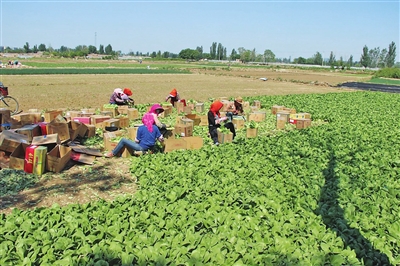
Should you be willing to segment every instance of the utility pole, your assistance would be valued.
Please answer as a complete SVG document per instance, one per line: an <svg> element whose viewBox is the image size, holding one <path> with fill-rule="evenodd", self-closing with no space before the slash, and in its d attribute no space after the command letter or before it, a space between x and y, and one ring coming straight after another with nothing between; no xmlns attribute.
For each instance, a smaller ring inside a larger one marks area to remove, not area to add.
<svg viewBox="0 0 400 266"><path fill-rule="evenodd" d="M95 32L95 47L97 47L97 32Z"/></svg>

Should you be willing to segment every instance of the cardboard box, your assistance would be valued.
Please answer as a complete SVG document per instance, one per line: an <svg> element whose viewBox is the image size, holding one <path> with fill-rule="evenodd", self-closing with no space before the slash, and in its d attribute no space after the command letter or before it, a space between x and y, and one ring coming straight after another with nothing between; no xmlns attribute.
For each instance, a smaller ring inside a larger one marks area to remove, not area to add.
<svg viewBox="0 0 400 266"><path fill-rule="evenodd" d="M296 124L296 128L299 129L303 129L311 126L311 119L298 119Z"/></svg>
<svg viewBox="0 0 400 266"><path fill-rule="evenodd" d="M246 137L249 138L253 138L257 137L258 132L258 128L247 128L246 131Z"/></svg>
<svg viewBox="0 0 400 266"><path fill-rule="evenodd" d="M185 106L184 102L176 102L175 105L175 107L178 113L179 114L183 112L184 112L184 108Z"/></svg>
<svg viewBox="0 0 400 266"><path fill-rule="evenodd" d="M33 170L33 174L40 175L41 175L45 172L46 160L47 151L47 147L43 146L38 146L34 151Z"/></svg>
<svg viewBox="0 0 400 266"><path fill-rule="evenodd" d="M285 128L287 121L287 116L285 115L280 114L282 113L277 113L276 116L276 128L279 129L285 129Z"/></svg>
<svg viewBox="0 0 400 266"><path fill-rule="evenodd" d="M127 114L129 119L132 120L136 120L140 118L139 113L139 111L135 108L128 108Z"/></svg>
<svg viewBox="0 0 400 266"><path fill-rule="evenodd" d="M229 132L231 133L224 133L219 130L218 131L218 141L220 144L227 143L231 143L233 140L233 133Z"/></svg>
<svg viewBox="0 0 400 266"><path fill-rule="evenodd" d="M30 145L27 143L20 143L17 147L11 154L9 158L9 168L19 170L24 170L24 164L25 160L26 148Z"/></svg>
<svg viewBox="0 0 400 266"><path fill-rule="evenodd" d="M111 132L107 132L103 133L104 150L109 151L111 151L117 146L118 142L119 141L113 141L114 138L120 137L124 137L126 133L125 131L119 130L117 131Z"/></svg>
<svg viewBox="0 0 400 266"><path fill-rule="evenodd" d="M124 117L119 116L121 117L118 117L119 121L119 127L121 128L125 128L129 127L130 120L129 119L127 116L122 116Z"/></svg>
<svg viewBox="0 0 400 266"><path fill-rule="evenodd" d="M57 144L56 146L47 153L46 162L46 170L49 171L57 173L62 171L70 160L72 149L69 147L63 145Z"/></svg>
<svg viewBox="0 0 400 266"><path fill-rule="evenodd" d="M199 148L203 147L203 142L204 142L202 137L196 136L193 136L189 137L183 137L186 143L186 149L190 150L201 149Z"/></svg>
<svg viewBox="0 0 400 266"><path fill-rule="evenodd" d="M286 118L286 122L289 122L290 120L290 113L286 111L280 111L276 114L282 117L285 117Z"/></svg>
<svg viewBox="0 0 400 266"><path fill-rule="evenodd" d="M61 142L65 142L70 140L70 134L68 126L68 123L59 123L52 121L54 122L51 122L47 125L48 135L54 134L58 134L58 136Z"/></svg>
<svg viewBox="0 0 400 266"><path fill-rule="evenodd" d="M10 157L11 153L10 152L0 151L0 169L7 168L9 168L11 158ZM23 169L23 163L22 165L22 171ZM22 164L24 160L25 159L23 159Z"/></svg>
<svg viewBox="0 0 400 266"><path fill-rule="evenodd" d="M82 163L87 164L93 164L94 160L95 160L96 156L90 155L88 154L75 152L73 149L71 152L71 160Z"/></svg>
<svg viewBox="0 0 400 266"><path fill-rule="evenodd" d="M191 119L185 118L183 118L181 119L179 124L182 125L189 125L192 127L192 131L194 126L194 121Z"/></svg>
<svg viewBox="0 0 400 266"><path fill-rule="evenodd" d="M164 147L164 153L167 153L176 150L186 150L187 144L184 138L180 138L176 139L172 138L167 138L169 139L165 139L163 143Z"/></svg>
<svg viewBox="0 0 400 266"><path fill-rule="evenodd" d="M71 117L71 118L76 117L80 117L82 115L82 111L66 111L66 114L64 115Z"/></svg>
<svg viewBox="0 0 400 266"><path fill-rule="evenodd" d="M193 134L193 126L189 124L186 125L178 124L174 126L174 134L179 134L181 136L185 137L192 136Z"/></svg>
<svg viewBox="0 0 400 266"><path fill-rule="evenodd" d="M96 112L96 108L82 108L81 111L83 114L95 114Z"/></svg>
<svg viewBox="0 0 400 266"><path fill-rule="evenodd" d="M21 113L17 115L14 116L15 119L21 122L21 125L35 124L41 122L42 122L43 119L40 112L30 112L26 113Z"/></svg>
<svg viewBox="0 0 400 266"><path fill-rule="evenodd" d="M237 128L237 130L240 129L244 128L245 121L243 117L233 117L232 122L236 130Z"/></svg>
<svg viewBox="0 0 400 266"><path fill-rule="evenodd" d="M42 135L41 134L41 129L38 125L34 124L32 125L26 125L18 129L16 129L16 133L22 134L27 136L28 142L31 142L33 138L33 137Z"/></svg>
<svg viewBox="0 0 400 266"><path fill-rule="evenodd" d="M280 111L282 111L285 106L274 105L273 107L272 105L271 112L274 116L275 115Z"/></svg>
<svg viewBox="0 0 400 266"><path fill-rule="evenodd" d="M50 122L54 120L58 115L63 115L63 111L61 110L54 110L50 111L46 111L44 114L44 122Z"/></svg>
<svg viewBox="0 0 400 266"><path fill-rule="evenodd" d="M254 106L259 107L257 108L261 109L261 102L258 100L254 100L253 105Z"/></svg>
<svg viewBox="0 0 400 266"><path fill-rule="evenodd" d="M111 116L99 115L94 115L90 116L90 124L95 125L96 125L103 122L103 121L111 119Z"/></svg>
<svg viewBox="0 0 400 266"><path fill-rule="evenodd" d="M195 111L198 113L203 113L204 111L204 103L197 103L195 106Z"/></svg>
<svg viewBox="0 0 400 266"><path fill-rule="evenodd" d="M102 128L105 129L107 127L115 127L120 128L119 121L119 119L113 118L111 119L109 119L102 122Z"/></svg>
<svg viewBox="0 0 400 266"><path fill-rule="evenodd" d="M137 133L138 127L130 127L126 130L128 130L128 135L129 139L135 140Z"/></svg>
<svg viewBox="0 0 400 266"><path fill-rule="evenodd" d="M39 126L41 133L40 135L45 135L49 134L47 132L47 127L48 123L46 122L40 122L36 124Z"/></svg>
<svg viewBox="0 0 400 266"><path fill-rule="evenodd" d="M80 117L71 117L71 121L74 121L79 122L83 124L91 124L91 117L89 116L82 116Z"/></svg>
<svg viewBox="0 0 400 266"><path fill-rule="evenodd" d="M31 145L43 146L46 146L48 150L48 151L52 150L55 146L61 143L58 134L51 134L49 135L45 135L33 137Z"/></svg>
<svg viewBox="0 0 400 266"><path fill-rule="evenodd" d="M103 105L103 111L100 113L103 115L110 115L112 118L118 116L119 114L117 107L118 107L117 104L115 108L113 107L104 107Z"/></svg>
<svg viewBox="0 0 400 266"><path fill-rule="evenodd" d="M24 170L27 173L33 173L34 161L34 155L35 149L39 146L35 145L29 145L26 149L25 153Z"/></svg>
<svg viewBox="0 0 400 266"><path fill-rule="evenodd" d="M119 114L123 114L127 115L128 113L128 109L130 108L126 105L122 105L124 106L119 106L118 105L117 110Z"/></svg>
<svg viewBox="0 0 400 266"><path fill-rule="evenodd" d="M87 127L86 125L80 122L76 121L69 121L68 124L70 139L71 140L75 140L79 135L79 137L83 137L86 135Z"/></svg>
<svg viewBox="0 0 400 266"><path fill-rule="evenodd" d="M266 118L266 112L257 111L257 112L250 113L249 112L247 121L251 121L260 122L264 121Z"/></svg>
<svg viewBox="0 0 400 266"><path fill-rule="evenodd" d="M96 136L96 126L94 125L85 125L87 129L85 136L89 138Z"/></svg>
<svg viewBox="0 0 400 266"><path fill-rule="evenodd" d="M295 114L296 113L296 109L292 108L290 108L284 107L282 111L285 111L290 113L291 114Z"/></svg>
<svg viewBox="0 0 400 266"><path fill-rule="evenodd" d="M290 119L311 119L311 114L309 113L293 113L295 114L290 114Z"/></svg>
<svg viewBox="0 0 400 266"><path fill-rule="evenodd" d="M208 115L200 115L196 116L201 119L200 120L199 126L208 126Z"/></svg>
<svg viewBox="0 0 400 266"><path fill-rule="evenodd" d="M20 143L29 143L28 138L26 135L20 134L10 130L6 130L0 133L0 150L6 151L9 152L13 152L17 147Z"/></svg>

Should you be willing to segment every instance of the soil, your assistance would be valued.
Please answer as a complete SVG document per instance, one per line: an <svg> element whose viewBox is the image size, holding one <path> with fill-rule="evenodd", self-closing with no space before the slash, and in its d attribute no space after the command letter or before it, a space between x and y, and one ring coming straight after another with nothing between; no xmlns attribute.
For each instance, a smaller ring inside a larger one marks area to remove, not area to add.
<svg viewBox="0 0 400 266"><path fill-rule="evenodd" d="M1 80L9 89L10 95L18 99L20 106L20 110L36 109L43 110L60 109L79 110L83 108L101 108L103 104L108 103L108 98L115 87L128 87L132 89L136 103L143 103L162 102L172 88L177 88L182 97L199 101L206 101L210 98L225 96L243 96L296 94L303 93L325 93L349 91L354 90L338 88L337 84L347 82L361 82L369 78L368 76L352 75L348 73L325 72L317 73L309 71L279 69L281 70L235 69L229 70L212 70L192 69L193 75L184 74L178 75L56 75L34 76L2 76ZM21 191L17 195L0 197L0 213L9 214L13 208L28 209L51 206L56 203L61 206L74 203L85 203L99 199L112 200L117 196L135 193L138 188L135 178L130 171L130 161L139 158L113 158L97 157L93 165L76 164L72 162L60 173L45 173L34 187ZM267 77L267 81L260 80Z"/></svg>

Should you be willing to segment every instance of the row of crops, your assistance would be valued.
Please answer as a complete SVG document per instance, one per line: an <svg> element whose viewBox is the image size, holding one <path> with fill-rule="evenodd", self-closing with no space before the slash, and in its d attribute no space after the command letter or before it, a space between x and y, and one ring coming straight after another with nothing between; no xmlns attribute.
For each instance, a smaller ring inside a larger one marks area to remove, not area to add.
<svg viewBox="0 0 400 266"><path fill-rule="evenodd" d="M260 100L262 106L283 105L294 108L298 111L312 113L313 120L325 122L303 130L291 130L284 134L265 134L253 139L243 139L234 143L217 146L206 145L201 149L150 155L132 159L132 174L138 177L140 189L135 195L122 197L112 202L101 201L80 205L76 204L61 208L56 206L28 211L14 210L12 214L0 216L0 265L36 264L47 265L304 265L400 265L400 130L399 95L373 92L342 93L254 97L245 100Z"/></svg>

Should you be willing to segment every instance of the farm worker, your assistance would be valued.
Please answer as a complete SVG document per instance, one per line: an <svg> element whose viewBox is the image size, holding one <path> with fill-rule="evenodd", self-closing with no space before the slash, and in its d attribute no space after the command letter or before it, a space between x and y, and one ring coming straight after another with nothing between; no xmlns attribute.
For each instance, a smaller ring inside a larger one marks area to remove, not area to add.
<svg viewBox="0 0 400 266"><path fill-rule="evenodd" d="M167 100L170 99L170 102L174 107L176 102L180 101L180 96L175 87L169 94L166 98L165 101L169 101Z"/></svg>
<svg viewBox="0 0 400 266"><path fill-rule="evenodd" d="M218 140L218 133L217 129L221 126L221 122L227 120L227 117L221 117L220 115L220 111L223 106L223 103L219 101L216 101L211 104L210 109L208 112L209 133L215 145L219 145ZM236 134L234 126L232 122L226 122L225 124L224 122L224 127L228 128L232 133L233 135L233 139L235 138Z"/></svg>
<svg viewBox="0 0 400 266"><path fill-rule="evenodd" d="M232 122L233 117L236 116L243 116L244 119L243 101L242 97L238 96L239 97L236 97L232 105L231 104L231 108L228 112L227 115L230 119Z"/></svg>
<svg viewBox="0 0 400 266"><path fill-rule="evenodd" d="M131 101L128 95L125 94L121 88L116 88L113 92L113 93L110 98L109 102L110 104L125 105L129 104Z"/></svg>
<svg viewBox="0 0 400 266"><path fill-rule="evenodd" d="M154 119L156 125L159 129L162 135L163 135L167 132L167 128L166 124L162 123L158 118L159 115L164 112L164 111L163 107L159 104L156 104L152 105L148 113L145 113L152 115Z"/></svg>
<svg viewBox="0 0 400 266"><path fill-rule="evenodd" d="M134 100L131 98L129 97L132 96L132 91L128 88L124 88L123 93L127 95L128 96L131 103L132 104L134 104Z"/></svg>
<svg viewBox="0 0 400 266"><path fill-rule="evenodd" d="M119 154L123 148L127 148L131 149L135 151L142 151L144 152L149 150L153 150L154 147L157 140L162 142L164 139L155 123L153 115L147 113L143 116L142 121L143 125L139 126L137 131L137 135L134 141L130 140L131 139L122 138L114 149L110 152L105 155L107 157L112 157Z"/></svg>

